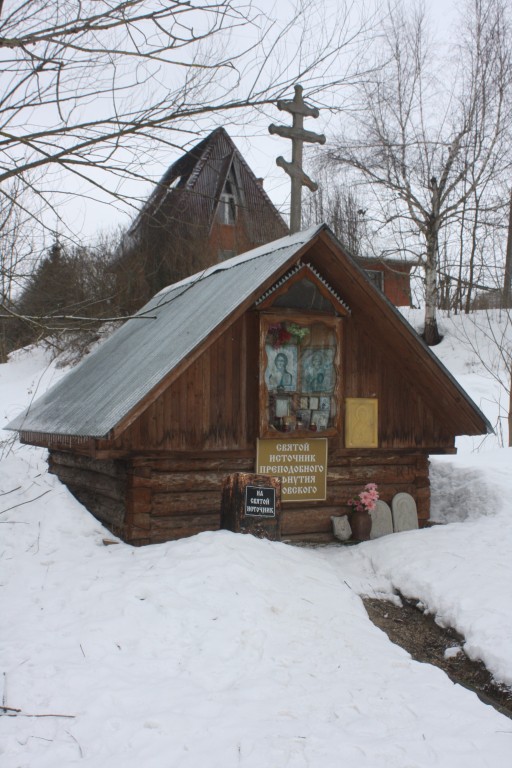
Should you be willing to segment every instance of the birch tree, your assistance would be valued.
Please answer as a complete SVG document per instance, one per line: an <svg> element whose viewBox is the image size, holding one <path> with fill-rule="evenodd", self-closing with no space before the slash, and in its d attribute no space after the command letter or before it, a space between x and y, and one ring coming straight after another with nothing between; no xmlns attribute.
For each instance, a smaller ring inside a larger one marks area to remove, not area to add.
<svg viewBox="0 0 512 768"><path fill-rule="evenodd" d="M394 7L382 29L381 66L376 77L360 85L358 105L351 120L349 115L328 157L330 164L350 167L370 185L378 196L386 225L399 234L422 261L425 277L425 307L424 340L432 346L440 341L436 313L438 293L438 260L440 239L459 218L463 210L466 218L475 212L475 199L480 217L485 213L485 195L491 192L494 181L510 171L511 70L508 11L504 0L468 0L464 6L457 44L452 46L455 56L441 60L429 36L424 9L418 5L406 11L404 5Z"/></svg>

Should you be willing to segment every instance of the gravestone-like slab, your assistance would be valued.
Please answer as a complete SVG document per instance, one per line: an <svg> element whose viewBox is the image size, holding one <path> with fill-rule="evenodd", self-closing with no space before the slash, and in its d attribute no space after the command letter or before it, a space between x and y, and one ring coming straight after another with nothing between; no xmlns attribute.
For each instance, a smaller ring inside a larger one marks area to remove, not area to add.
<svg viewBox="0 0 512 768"><path fill-rule="evenodd" d="M410 494L401 492L395 495L392 500L392 513L394 532L418 529L418 519L416 502Z"/></svg>
<svg viewBox="0 0 512 768"><path fill-rule="evenodd" d="M342 541L346 541L351 538L352 532L350 524L347 515L341 516L332 516L331 518L333 529L334 536L338 539Z"/></svg>
<svg viewBox="0 0 512 768"><path fill-rule="evenodd" d="M372 511L369 512L372 519L372 525L370 537L371 539L375 539L393 533L393 528L392 513L388 504L382 500L378 500L376 504L376 508Z"/></svg>

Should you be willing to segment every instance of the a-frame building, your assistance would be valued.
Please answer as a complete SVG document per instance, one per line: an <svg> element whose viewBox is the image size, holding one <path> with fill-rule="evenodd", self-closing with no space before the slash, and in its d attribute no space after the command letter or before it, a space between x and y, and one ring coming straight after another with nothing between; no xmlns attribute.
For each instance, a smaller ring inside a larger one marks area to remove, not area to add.
<svg viewBox="0 0 512 768"><path fill-rule="evenodd" d="M289 229L263 188L263 181L256 177L224 128L218 128L170 166L134 221L125 239L115 269L119 281L120 303L123 309L132 313L162 288L210 266L286 235Z"/></svg>

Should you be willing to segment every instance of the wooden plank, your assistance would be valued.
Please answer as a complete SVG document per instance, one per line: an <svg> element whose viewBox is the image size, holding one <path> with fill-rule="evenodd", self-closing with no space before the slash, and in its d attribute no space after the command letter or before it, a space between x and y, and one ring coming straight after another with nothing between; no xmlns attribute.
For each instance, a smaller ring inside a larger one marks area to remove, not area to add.
<svg viewBox="0 0 512 768"><path fill-rule="evenodd" d="M246 355L247 374L246 387L246 402L249 407L244 408L247 421L246 441L246 445L256 445L256 440L259 435L258 427L259 419L258 407L260 390L259 385L259 356L258 352L259 334L259 313L255 311L251 311L245 316L246 320L246 345L245 349Z"/></svg>
<svg viewBox="0 0 512 768"><path fill-rule="evenodd" d="M220 382L224 385L219 393L224 400L224 404L222 418L227 432L235 439L236 430L234 422L234 415L233 411L234 401L237 395L238 371L234 370L233 354L235 326L233 326L224 336L222 340L223 364L224 376L220 377Z"/></svg>
<svg viewBox="0 0 512 768"><path fill-rule="evenodd" d="M169 440L170 430L170 424L166 420L166 398L168 395L169 389L164 394L157 398L153 406L154 418L154 431L155 435L154 440L154 444L158 447L164 447Z"/></svg>
<svg viewBox="0 0 512 768"><path fill-rule="evenodd" d="M236 413L235 418L238 429L238 439L237 441L239 445L246 445L248 440L247 427L247 416L248 412L251 408L251 401L248 397L247 386L247 364L248 346L247 313L240 320L238 332L240 341L239 345L239 358L238 362L239 376L239 389L236 404Z"/></svg>

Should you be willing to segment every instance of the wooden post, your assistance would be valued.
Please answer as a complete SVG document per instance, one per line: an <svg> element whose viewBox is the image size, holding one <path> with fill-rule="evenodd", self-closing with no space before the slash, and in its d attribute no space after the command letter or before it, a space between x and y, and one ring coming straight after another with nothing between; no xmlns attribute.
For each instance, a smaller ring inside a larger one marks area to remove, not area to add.
<svg viewBox="0 0 512 768"><path fill-rule="evenodd" d="M303 129L303 123L304 117L319 117L318 109L308 106L304 101L302 95L303 89L300 85L296 85L294 99L290 101L279 100L277 103L278 109L293 114L293 123L292 127L269 125L269 133L292 139L292 163L287 162L282 156L277 158L276 164L285 170L291 178L290 233L301 231L301 200L302 186L307 186L313 193L318 189L318 185L314 182L302 170L303 154L303 142L313 142L324 144L326 137Z"/></svg>
<svg viewBox="0 0 512 768"><path fill-rule="evenodd" d="M223 485L221 505L221 528L241 533L250 533L257 537L280 541L281 492L281 479L274 477L245 473L235 473L226 478Z"/></svg>

